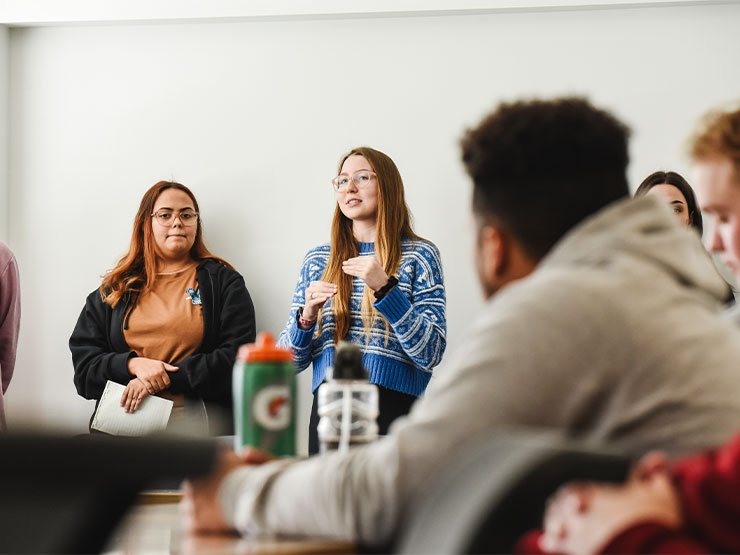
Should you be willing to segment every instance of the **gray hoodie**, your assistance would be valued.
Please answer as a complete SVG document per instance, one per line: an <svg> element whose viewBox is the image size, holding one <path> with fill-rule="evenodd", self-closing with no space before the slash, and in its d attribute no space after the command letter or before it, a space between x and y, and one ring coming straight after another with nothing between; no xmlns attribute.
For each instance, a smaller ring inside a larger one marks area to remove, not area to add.
<svg viewBox="0 0 740 555"><path fill-rule="evenodd" d="M585 441L608 442L637 456L649 449L661 449L676 455L720 444L740 429L740 332L721 316L721 302L729 292L695 233L678 227L661 201L648 197L618 202L585 221L563 237L531 275L502 289L489 301L461 347L439 373L407 418L399 420L387 437L347 455L333 454L301 462L283 461L236 470L227 477L220 490L221 506L229 522L242 531L321 535L362 541L370 545L388 541L409 501L433 478L435 469L480 434L511 427L551 428Z"/></svg>

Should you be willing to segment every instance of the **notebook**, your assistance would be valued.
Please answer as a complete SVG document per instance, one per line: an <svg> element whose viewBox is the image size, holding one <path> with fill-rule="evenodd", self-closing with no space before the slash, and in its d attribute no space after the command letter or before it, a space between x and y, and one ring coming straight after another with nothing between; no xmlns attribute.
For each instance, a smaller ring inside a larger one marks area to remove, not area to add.
<svg viewBox="0 0 740 555"><path fill-rule="evenodd" d="M96 409L91 428L111 435L128 436L141 436L164 430L167 425L173 405L173 401L154 396L147 396L141 402L137 410L133 413L126 413L120 402L125 386L109 380Z"/></svg>

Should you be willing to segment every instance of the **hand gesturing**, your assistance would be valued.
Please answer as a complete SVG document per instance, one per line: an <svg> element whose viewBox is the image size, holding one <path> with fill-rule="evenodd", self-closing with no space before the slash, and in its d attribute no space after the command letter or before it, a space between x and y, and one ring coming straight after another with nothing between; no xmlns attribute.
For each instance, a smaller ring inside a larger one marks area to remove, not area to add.
<svg viewBox="0 0 740 555"><path fill-rule="evenodd" d="M358 256L344 261L342 269L345 273L363 280L367 286L374 291L377 291L386 285L389 278L381 266L378 260L375 256Z"/></svg>

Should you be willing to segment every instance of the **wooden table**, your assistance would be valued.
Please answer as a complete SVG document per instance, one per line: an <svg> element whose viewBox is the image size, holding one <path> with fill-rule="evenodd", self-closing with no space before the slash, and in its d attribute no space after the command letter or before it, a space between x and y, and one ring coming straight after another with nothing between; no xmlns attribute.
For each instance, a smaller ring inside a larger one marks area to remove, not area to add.
<svg viewBox="0 0 740 555"><path fill-rule="evenodd" d="M109 554L127 554L145 553L151 555L162 553L208 554L239 554L244 553L297 554L316 553L339 554L355 553L355 547L352 543L313 538L245 538L235 534L220 534L216 535L192 534L183 530L177 504L182 496L176 491L144 493L115 531L103 552Z"/></svg>

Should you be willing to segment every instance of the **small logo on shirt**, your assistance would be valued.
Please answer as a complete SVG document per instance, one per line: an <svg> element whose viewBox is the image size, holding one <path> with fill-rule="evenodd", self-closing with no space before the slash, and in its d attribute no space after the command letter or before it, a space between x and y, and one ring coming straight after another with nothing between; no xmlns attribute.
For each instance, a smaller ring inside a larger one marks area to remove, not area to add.
<svg viewBox="0 0 740 555"><path fill-rule="evenodd" d="M189 297L193 305L202 305L199 289L195 290L191 288L186 289L186 291L187 297Z"/></svg>

